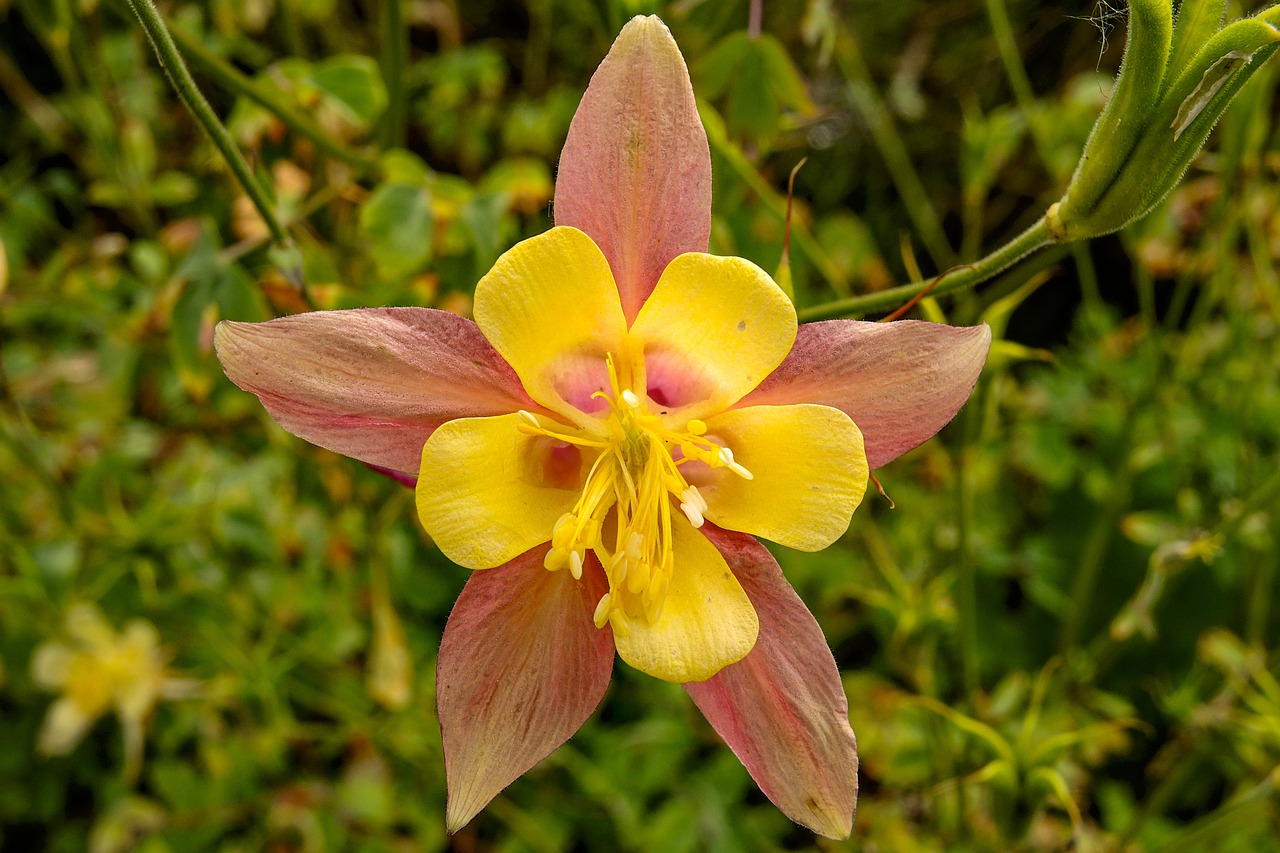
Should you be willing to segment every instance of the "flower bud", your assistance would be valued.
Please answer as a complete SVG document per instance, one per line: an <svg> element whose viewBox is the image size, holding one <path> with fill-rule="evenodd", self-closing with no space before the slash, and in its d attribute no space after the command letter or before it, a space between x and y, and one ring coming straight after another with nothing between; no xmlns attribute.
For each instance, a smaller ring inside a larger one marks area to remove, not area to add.
<svg viewBox="0 0 1280 853"><path fill-rule="evenodd" d="M1220 29L1224 0L1184 0L1174 27L1170 0L1131 0L1128 41L1116 86L1089 139L1067 192L1046 214L1046 225L1058 241L1085 239L1113 232L1150 212L1174 188L1233 97L1280 44L1280 7L1273 7L1255 17L1238 20Z"/></svg>

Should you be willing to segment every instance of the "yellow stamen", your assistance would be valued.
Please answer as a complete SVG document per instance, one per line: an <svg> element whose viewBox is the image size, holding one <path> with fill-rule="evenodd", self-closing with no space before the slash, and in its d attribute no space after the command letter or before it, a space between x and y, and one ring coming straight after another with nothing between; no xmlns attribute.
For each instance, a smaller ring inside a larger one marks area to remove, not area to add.
<svg viewBox="0 0 1280 853"><path fill-rule="evenodd" d="M619 367L611 353L605 357L610 389L591 395L609 404L597 429L576 428L522 409L517 427L522 434L542 436L579 447L600 449L584 480L581 494L571 510L556 520L544 564L552 572L567 567L576 580L582 577L587 549L600 552L610 589L599 601L592 618L598 628L608 623L619 636L626 636L634 619L650 625L660 619L675 568L672 527L673 503L695 528L703 526L708 505L701 493L682 475L681 466L695 460L713 468L726 468L749 481L753 474L735 460L732 450L706 437L707 423L691 418L682 430L669 428L649 410L646 398L620 380ZM601 532L612 509L613 533L612 550L601 544Z"/></svg>

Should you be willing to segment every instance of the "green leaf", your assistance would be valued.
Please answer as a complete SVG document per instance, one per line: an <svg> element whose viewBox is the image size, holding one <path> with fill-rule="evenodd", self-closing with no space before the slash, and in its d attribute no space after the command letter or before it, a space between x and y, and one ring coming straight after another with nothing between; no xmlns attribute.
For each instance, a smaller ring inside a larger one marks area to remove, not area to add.
<svg viewBox="0 0 1280 853"><path fill-rule="evenodd" d="M369 249L375 264L382 275L389 278L403 277L418 270L430 258L433 222L430 192L425 187L398 183L383 184L372 193L360 211L360 229L369 242Z"/></svg>
<svg viewBox="0 0 1280 853"><path fill-rule="evenodd" d="M697 64L698 93L709 100L727 99L724 111L727 124L734 135L749 138L761 143L777 135L781 113L786 109L809 114L816 112L802 77L782 44L770 34L763 34L753 40L745 31L738 31L724 38Z"/></svg>
<svg viewBox="0 0 1280 853"><path fill-rule="evenodd" d="M317 65L309 78L312 84L340 106L354 122L364 129L371 127L386 108L388 100L387 92L376 63L372 58L364 56L338 56Z"/></svg>
<svg viewBox="0 0 1280 853"><path fill-rule="evenodd" d="M393 149L384 153L379 160L379 164L383 178L388 183L413 184L427 184L432 178L432 171L419 156L405 149Z"/></svg>
<svg viewBox="0 0 1280 853"><path fill-rule="evenodd" d="M784 47L773 35L765 33L756 41L755 48L760 55L765 73L770 89L783 107L809 115L817 111L809 95L804 79Z"/></svg>
<svg viewBox="0 0 1280 853"><path fill-rule="evenodd" d="M737 135L759 140L769 137L776 130L780 114L779 106L772 93L762 53L750 47L745 53L738 67L729 92L725 116L731 131Z"/></svg>
<svg viewBox="0 0 1280 853"><path fill-rule="evenodd" d="M510 200L506 192L491 192L476 195L461 208L460 217L474 242L478 277L491 268L501 250L501 231L502 219Z"/></svg>
<svg viewBox="0 0 1280 853"><path fill-rule="evenodd" d="M157 206L168 207L184 204L195 198L198 192L198 186L195 180L189 175L183 172L171 171L165 171L156 176L149 184L151 199Z"/></svg>
<svg viewBox="0 0 1280 853"><path fill-rule="evenodd" d="M750 41L745 31L737 31L727 36L719 42L697 63L696 70L698 81L698 94L708 100L717 100L729 90L735 79L746 54L750 48Z"/></svg>

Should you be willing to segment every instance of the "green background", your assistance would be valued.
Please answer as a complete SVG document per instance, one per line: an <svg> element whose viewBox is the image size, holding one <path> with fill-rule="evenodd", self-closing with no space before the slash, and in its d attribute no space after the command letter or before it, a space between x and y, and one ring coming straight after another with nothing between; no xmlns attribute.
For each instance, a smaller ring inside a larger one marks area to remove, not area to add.
<svg viewBox="0 0 1280 853"><path fill-rule="evenodd" d="M800 307L875 290L974 259L1026 227L1062 194L1122 53L1124 16L1081 2L765 2L761 40L747 37L747 2L415 0L399 22L373 0L214 0L160 4L206 94L269 191L298 246L282 254L167 81L128 7L114 0L0 0L0 235L7 263L0 297L0 848L24 851L770 850L774 849L1255 851L1280 847L1280 694L1275 653L1280 436L1280 205L1274 67L1265 67L1237 99L1176 192L1146 220L1092 244L1048 249L985 287L924 305L914 316L991 325L998 339L972 402L941 437L877 472L893 502L869 496L843 540L822 554L778 553L782 567L821 623L842 670L861 751L861 800L851 842L818 840L773 809L680 689L618 665L604 704L583 730L451 839L443 835L444 771L434 709L434 657L450 606L468 575L435 552L414 517L411 492L357 464L289 437L223 376L211 351L212 324L302 310L291 280L303 279L316 306L430 305L466 313L473 284L505 247L547 228L554 166L577 100L617 31L632 13L662 13L688 59L713 144L715 250L777 269L783 243L787 177L798 161L790 261ZM74 601L96 601L117 627L139 617L156 625L175 674L202 680L200 696L160 704L149 720L142 774L126 780L120 722L107 714L69 756L39 756L35 738L53 695L35 686L29 664L39 644L65 640L64 613ZM1010 18L1006 54L1028 86L1012 87L993 22ZM404 636L378 639L374 620L397 619ZM370 681L401 653L413 668ZM314 138L278 118L301 114Z"/></svg>

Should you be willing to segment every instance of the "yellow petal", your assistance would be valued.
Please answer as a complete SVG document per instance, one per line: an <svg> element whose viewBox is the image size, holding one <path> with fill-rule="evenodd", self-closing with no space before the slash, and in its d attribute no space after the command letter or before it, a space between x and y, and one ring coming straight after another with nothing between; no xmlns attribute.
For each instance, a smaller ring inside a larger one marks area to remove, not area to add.
<svg viewBox="0 0 1280 853"><path fill-rule="evenodd" d="M117 641L114 629L107 621L99 608L92 603L78 602L69 607L66 614L67 632L85 647L96 650L111 649Z"/></svg>
<svg viewBox="0 0 1280 853"><path fill-rule="evenodd" d="M32 679L38 686L47 690L56 690L66 683L74 653L70 648L60 643L48 642L38 646L32 656L30 668Z"/></svg>
<svg viewBox="0 0 1280 853"><path fill-rule="evenodd" d="M797 550L816 551L827 547L844 533L865 491L869 473L860 430L843 412L827 406L804 404L784 406L756 406L726 412L707 419L708 435L717 438L732 450L735 460L754 476L749 481L725 468L690 473L707 503L706 518L722 527L759 536Z"/></svg>
<svg viewBox="0 0 1280 853"><path fill-rule="evenodd" d="M580 488L584 463L590 463L576 447L561 447L548 438L526 435L518 431L519 415L461 419L448 422L436 430L424 446L416 493L417 510L424 527L447 558L470 569L493 568L536 546L549 541L555 520L572 508Z"/></svg>
<svg viewBox="0 0 1280 853"><path fill-rule="evenodd" d="M60 755L68 753L75 748L97 716L86 714L71 698L63 697L58 699L50 706L43 723L37 741L37 750L44 755Z"/></svg>
<svg viewBox="0 0 1280 853"><path fill-rule="evenodd" d="M646 389L659 410L678 410L682 419L702 417L727 408L757 386L783 360L796 338L797 322L794 306L766 273L746 259L687 252L669 263L631 328L631 351L644 353Z"/></svg>
<svg viewBox="0 0 1280 853"><path fill-rule="evenodd" d="M592 393L609 388L604 356L611 352L621 356L626 324L615 283L604 255L586 234L572 227L557 227L520 243L504 253L476 287L474 317L485 337L515 370L529 396L548 408L583 423L581 411L592 411L604 404L591 398Z"/></svg>
<svg viewBox="0 0 1280 853"><path fill-rule="evenodd" d="M682 517L677 516L672 524L675 563L667 596L659 619L651 625L638 620L629 620L624 628L614 623L614 637L620 657L633 667L660 679L680 683L706 680L728 665L737 662L748 654L756 642L759 624L754 608L718 550Z"/></svg>

